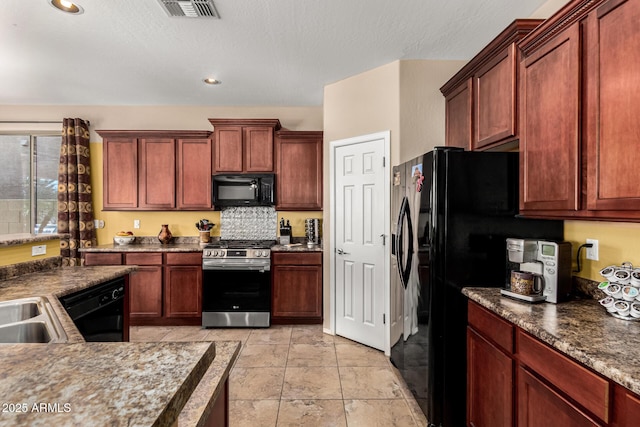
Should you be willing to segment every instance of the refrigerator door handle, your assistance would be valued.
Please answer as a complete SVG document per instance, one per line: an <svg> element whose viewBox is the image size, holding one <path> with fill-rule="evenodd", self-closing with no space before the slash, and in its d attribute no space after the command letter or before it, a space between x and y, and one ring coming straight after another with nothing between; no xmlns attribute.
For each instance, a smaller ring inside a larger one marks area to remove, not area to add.
<svg viewBox="0 0 640 427"><path fill-rule="evenodd" d="M401 280L405 290L407 287L412 265L413 251L413 226L411 220L411 213L407 197L404 197L401 206L398 221L398 233L396 246L397 248L397 262ZM409 234L406 266L402 262L404 249L403 244L405 230ZM407 230L404 229L404 220L406 217Z"/></svg>

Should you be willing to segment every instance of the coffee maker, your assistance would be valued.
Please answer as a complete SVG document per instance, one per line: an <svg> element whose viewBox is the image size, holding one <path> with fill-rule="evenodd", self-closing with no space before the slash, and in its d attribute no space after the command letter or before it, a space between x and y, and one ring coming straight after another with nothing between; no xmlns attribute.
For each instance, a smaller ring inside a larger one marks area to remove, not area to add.
<svg viewBox="0 0 640 427"><path fill-rule="evenodd" d="M539 302L544 301L556 303L568 300L571 292L571 242L557 242L538 240L509 238L506 240L507 252L505 288L500 292L504 295L530 302ZM542 281L541 291L539 294L523 295L511 291L511 280L512 272L530 272Z"/></svg>

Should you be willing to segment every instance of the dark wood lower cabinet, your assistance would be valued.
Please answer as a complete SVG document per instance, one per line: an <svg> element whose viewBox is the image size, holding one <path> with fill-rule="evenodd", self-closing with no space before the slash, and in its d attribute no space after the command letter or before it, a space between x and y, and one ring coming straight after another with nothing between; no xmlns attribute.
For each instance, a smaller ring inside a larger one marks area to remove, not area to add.
<svg viewBox="0 0 640 427"><path fill-rule="evenodd" d="M218 396L206 421L204 422L203 427L225 427L229 426L229 391L228 378L224 384L224 388L220 395Z"/></svg>
<svg viewBox="0 0 640 427"><path fill-rule="evenodd" d="M469 302L469 323L467 335L467 426L480 427L505 427L509 426L528 427L572 427L593 426L628 427L640 425L640 396L606 378L560 352L507 321L474 302Z"/></svg>
<svg viewBox="0 0 640 427"><path fill-rule="evenodd" d="M596 422L560 394L538 379L525 368L520 367L518 371L518 398L517 402L518 414L518 426L527 427L547 426L570 427L597 426L603 425Z"/></svg>
<svg viewBox="0 0 640 427"><path fill-rule="evenodd" d="M275 252L272 259L272 323L276 324L289 323L322 323L322 253L318 252L302 253L279 253Z"/></svg>
<svg viewBox="0 0 640 427"><path fill-rule="evenodd" d="M469 426L482 427L507 427L513 424L513 358L486 340L469 327L467 336L468 354L468 378L467 393L468 405L467 417Z"/></svg>
<svg viewBox="0 0 640 427"><path fill-rule="evenodd" d="M130 275L129 288L129 298L130 324L134 326L151 325L201 325L202 277L202 252L186 252L182 253L160 252L139 252L97 253L87 252L84 256L86 265L135 265L139 268Z"/></svg>
<svg viewBox="0 0 640 427"><path fill-rule="evenodd" d="M135 319L143 318L150 319L162 317L162 266L139 266L137 271L131 275L130 284L130 318Z"/></svg>

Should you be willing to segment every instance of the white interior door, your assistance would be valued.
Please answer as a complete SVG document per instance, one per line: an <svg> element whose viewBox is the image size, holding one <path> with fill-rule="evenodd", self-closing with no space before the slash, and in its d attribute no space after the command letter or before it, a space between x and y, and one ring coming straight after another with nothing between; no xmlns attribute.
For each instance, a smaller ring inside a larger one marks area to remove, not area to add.
<svg viewBox="0 0 640 427"><path fill-rule="evenodd" d="M388 257L385 245L387 241L389 201L387 167L385 163L385 138L378 134L367 137L353 138L342 143L338 142L333 146L334 164L334 224L333 255L335 270L335 328L336 334L378 349L387 351L388 332L385 328L384 318L388 295Z"/></svg>

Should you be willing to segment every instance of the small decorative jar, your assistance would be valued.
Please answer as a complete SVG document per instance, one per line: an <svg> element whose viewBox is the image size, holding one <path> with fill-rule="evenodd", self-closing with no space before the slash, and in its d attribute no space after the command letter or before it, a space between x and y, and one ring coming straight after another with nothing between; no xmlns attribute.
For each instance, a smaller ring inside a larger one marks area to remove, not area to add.
<svg viewBox="0 0 640 427"><path fill-rule="evenodd" d="M167 224L163 224L160 232L158 236L159 241L163 244L169 244L172 238L172 234L169 229Z"/></svg>

